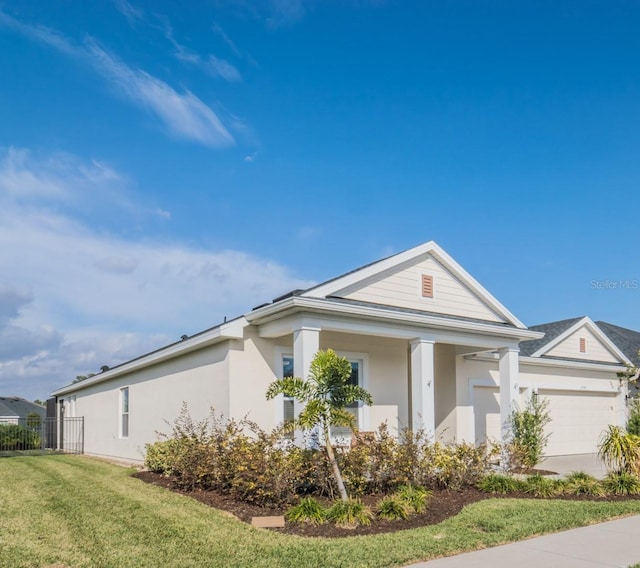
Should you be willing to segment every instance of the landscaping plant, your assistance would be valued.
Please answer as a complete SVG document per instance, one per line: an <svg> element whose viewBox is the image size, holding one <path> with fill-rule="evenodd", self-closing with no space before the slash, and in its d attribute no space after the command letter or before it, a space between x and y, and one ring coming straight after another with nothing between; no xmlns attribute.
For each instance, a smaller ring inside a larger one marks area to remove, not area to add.
<svg viewBox="0 0 640 568"><path fill-rule="evenodd" d="M629 412L626 428L627 433L633 435L640 436L640 397L636 396L637 397L632 398L628 406L628 414Z"/></svg>
<svg viewBox="0 0 640 568"><path fill-rule="evenodd" d="M326 512L326 518L340 528L352 529L360 525L365 526L370 525L373 519L373 514L371 510L358 499L352 500L340 500L333 504Z"/></svg>
<svg viewBox="0 0 640 568"><path fill-rule="evenodd" d="M640 478L632 473L623 470L611 472L603 479L603 486L606 492L616 495L640 495Z"/></svg>
<svg viewBox="0 0 640 568"><path fill-rule="evenodd" d="M599 455L609 469L615 472L625 472L638 475L640 472L640 437L626 432L619 426L609 425L608 429L604 432L599 447Z"/></svg>
<svg viewBox="0 0 640 568"><path fill-rule="evenodd" d="M376 514L380 517L389 520L407 519L412 512L407 502L402 499L397 495L389 495L379 501L376 506Z"/></svg>
<svg viewBox="0 0 640 568"><path fill-rule="evenodd" d="M294 398L305 406L290 426L312 431L319 427L323 438L324 446L341 499L346 502L349 500L330 436L330 427L335 426L350 427L352 431L356 429L355 416L347 410L347 406L360 401L368 405L372 404L372 396L361 386L350 384L352 369L348 359L338 356L332 349L318 351L311 363L309 376L307 380L297 377L286 377L273 382L267 390L267 399L271 399L280 394Z"/></svg>
<svg viewBox="0 0 640 568"><path fill-rule="evenodd" d="M599 497L605 495L605 491L600 481L593 476L583 472L574 472L565 478L565 484L563 489L564 493L576 495L586 495Z"/></svg>
<svg viewBox="0 0 640 568"><path fill-rule="evenodd" d="M308 523L314 525L318 525L324 523L326 519L326 511L318 501L312 497L305 497L296 505L289 508L286 513L286 518L289 522L302 523Z"/></svg>
<svg viewBox="0 0 640 568"><path fill-rule="evenodd" d="M549 401L540 397L535 392L527 401L524 409L514 411L511 416L512 440L513 452L521 461L521 466L525 468L533 468L541 459L550 434L545 433L545 427L551 420L548 407Z"/></svg>
<svg viewBox="0 0 640 568"><path fill-rule="evenodd" d="M490 493L503 494L514 492L523 489L524 483L510 476L493 473L485 476L477 483L477 486L481 491Z"/></svg>
<svg viewBox="0 0 640 568"><path fill-rule="evenodd" d="M407 504L412 511L419 514L426 510L429 499L432 495L432 492L421 487L410 485L400 486L396 493L396 496Z"/></svg>

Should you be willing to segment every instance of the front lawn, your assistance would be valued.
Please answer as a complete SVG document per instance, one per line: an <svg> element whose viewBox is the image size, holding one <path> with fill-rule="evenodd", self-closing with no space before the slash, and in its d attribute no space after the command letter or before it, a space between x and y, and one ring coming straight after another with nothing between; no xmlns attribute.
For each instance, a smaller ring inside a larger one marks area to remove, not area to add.
<svg viewBox="0 0 640 568"><path fill-rule="evenodd" d="M640 514L640 501L607 502L506 499L486 499L470 506L457 516L437 525L380 535L330 539L315 539L292 536L256 529L187 497L147 484L130 476L130 470L81 456L43 456L0 459L0 566L13 568L39 566L74 567L244 567L296 567L304 566L367 567L401 566L417 561L495 545L544 533L572 528L628 514Z"/></svg>

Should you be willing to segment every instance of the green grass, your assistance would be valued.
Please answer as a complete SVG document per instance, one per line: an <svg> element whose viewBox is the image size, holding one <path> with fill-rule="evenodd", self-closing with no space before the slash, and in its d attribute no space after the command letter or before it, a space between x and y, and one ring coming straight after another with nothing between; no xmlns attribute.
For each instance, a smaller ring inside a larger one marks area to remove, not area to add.
<svg viewBox="0 0 640 568"><path fill-rule="evenodd" d="M290 536L253 528L191 499L144 483L129 476L130 470L80 456L44 456L0 459L0 566L13 568L50 566L79 568L94 567L275 567L325 566L330 567L374 567L401 566L417 561L500 544L536 535L585 525L624 515L640 513L640 500L617 503L547 500L489 499L473 504L455 517L437 525L382 535L348 537L343 539L314 539Z"/></svg>

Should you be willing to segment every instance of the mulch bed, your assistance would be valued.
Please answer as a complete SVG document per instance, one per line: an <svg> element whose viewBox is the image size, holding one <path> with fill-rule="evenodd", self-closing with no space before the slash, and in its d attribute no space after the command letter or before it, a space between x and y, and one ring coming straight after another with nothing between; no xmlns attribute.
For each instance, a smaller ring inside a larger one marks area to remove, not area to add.
<svg viewBox="0 0 640 568"><path fill-rule="evenodd" d="M339 528L329 523L317 526L309 525L305 523L286 523L285 528L267 530L288 534L312 537L325 537L329 538L386 533L436 524L456 515L467 505L487 498L536 498L523 492L516 492L505 495L484 493L473 487L468 487L459 491L447 490L434 490L425 513L413 515L406 520L391 521L375 518L371 525L348 529ZM239 501L213 491L198 489L191 491L184 491L178 488L172 480L159 474L146 471L142 471L133 475L141 480L193 498L207 505L226 512L247 523L251 523L252 517L276 515L284 515L287 508L266 508ZM599 498L595 497L563 495L553 498L567 500L618 501L634 499L639 500L640 496L610 496ZM363 502L373 508L382 495L361 497Z"/></svg>

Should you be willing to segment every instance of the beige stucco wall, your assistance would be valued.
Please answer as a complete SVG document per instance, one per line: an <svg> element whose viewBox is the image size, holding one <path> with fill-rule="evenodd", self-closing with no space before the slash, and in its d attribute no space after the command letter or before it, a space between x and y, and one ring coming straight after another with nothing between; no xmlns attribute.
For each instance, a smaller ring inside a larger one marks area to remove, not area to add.
<svg viewBox="0 0 640 568"><path fill-rule="evenodd" d="M373 407L367 410L369 423L363 426L373 431L385 420L392 431L409 424L408 403L408 345L406 341L394 339L330 332L320 332L320 345L322 349L331 348L341 354L367 354L365 374L366 386L372 395L374 403Z"/></svg>
<svg viewBox="0 0 640 568"><path fill-rule="evenodd" d="M164 420L171 422L178 416L183 401L188 401L190 415L196 420L208 416L211 407L225 415L229 415L229 390L226 378L228 368L227 341L126 375L103 383L85 387L70 395L62 396L65 400L65 414L72 417L75 404L75 416L85 416L85 453L131 461L143 461L144 445L157 439L157 432L170 433L171 427ZM120 388L129 387L129 438L120 438Z"/></svg>
<svg viewBox="0 0 640 568"><path fill-rule="evenodd" d="M444 344L435 344L435 411L436 439L443 442L454 442L456 438L457 427L456 420L456 389L455 346Z"/></svg>

